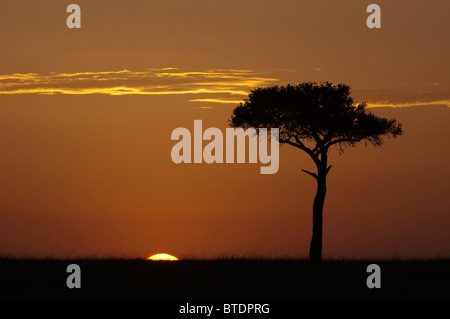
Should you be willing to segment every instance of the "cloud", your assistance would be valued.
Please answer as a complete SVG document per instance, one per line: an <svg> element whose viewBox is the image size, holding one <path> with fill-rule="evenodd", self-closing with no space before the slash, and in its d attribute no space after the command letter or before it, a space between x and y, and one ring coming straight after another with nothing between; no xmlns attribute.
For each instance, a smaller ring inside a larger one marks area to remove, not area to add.
<svg viewBox="0 0 450 319"><path fill-rule="evenodd" d="M263 76L258 72L250 70L220 69L201 71L184 70L179 68L169 67L170 68L150 69L139 71L122 70L116 71L82 72L68 73L54 73L44 74L30 73L22 74L18 73L0 75L0 95L29 94L64 94L77 95L96 94L119 95L174 95L197 94L204 95L204 98L193 99L190 101L201 102L224 103L235 103L242 100L254 87L270 85L278 81L276 78ZM236 98L221 98L224 94L228 96L236 96Z"/></svg>
<svg viewBox="0 0 450 319"><path fill-rule="evenodd" d="M407 107L422 106L445 105L450 108L450 92L446 91L437 91L423 85L421 89L354 89L353 96L355 97L355 101L366 101L369 108L370 107Z"/></svg>
<svg viewBox="0 0 450 319"><path fill-rule="evenodd" d="M404 107L425 106L445 106L450 107L450 100L436 100L438 101L423 102L417 101L419 102L403 103L395 103L383 102L369 103L368 102L367 107Z"/></svg>
<svg viewBox="0 0 450 319"><path fill-rule="evenodd" d="M45 74L29 73L0 74L0 95L38 94L51 95L61 94L74 95L104 94L113 96L126 95L189 95L188 100L195 103L240 104L247 96L249 92L256 87L260 87L281 84L280 80L272 74L280 75L293 70L272 70L258 71L242 69L189 70L173 67L138 70L93 71L87 72L59 73L54 72ZM445 105L450 107L450 84L433 82L427 83L410 83L390 84L390 88L355 88L352 92L356 102L366 101L369 107L409 107L421 105ZM320 71L321 67L314 70Z"/></svg>
<svg viewBox="0 0 450 319"><path fill-rule="evenodd" d="M241 102L243 102L243 100L234 99L220 98L206 98L202 99L191 99L190 102L204 102L213 103L232 104L238 104Z"/></svg>

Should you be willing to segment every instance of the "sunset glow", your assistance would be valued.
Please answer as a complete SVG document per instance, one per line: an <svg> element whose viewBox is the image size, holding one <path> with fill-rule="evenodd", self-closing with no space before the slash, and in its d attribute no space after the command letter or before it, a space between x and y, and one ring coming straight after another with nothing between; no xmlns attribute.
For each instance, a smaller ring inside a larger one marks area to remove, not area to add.
<svg viewBox="0 0 450 319"><path fill-rule="evenodd" d="M168 254L162 253L158 254L156 254L151 256L147 258L147 260L156 261L175 261L180 260L176 257Z"/></svg>
<svg viewBox="0 0 450 319"><path fill-rule="evenodd" d="M401 122L405 134L395 139L385 138L381 148L361 142L341 150L340 144L331 145L327 157L332 168L327 176L327 191L324 205L323 254L327 257L414 257L447 256L450 249L450 195L450 148L446 147L450 133L450 44L448 40L450 1L375 1L382 8L381 29L367 28L367 2L359 0L339 1L248 0L208 1L191 0L151 1L82 1L76 2L81 8L81 28L67 28L69 14L63 1L0 1L0 62L0 255L58 257L126 255L145 260L177 260L170 253L207 259L219 256L285 256L303 258L309 253L316 181L302 170L315 172L317 166L307 153L286 143L280 144L277 174L260 175L266 153L255 162L250 160L250 139L226 138L233 110L248 99L253 89L292 85L304 82L347 84L355 104L365 103L372 114ZM177 144L186 145L181 150L192 163L172 161L171 153ZM265 114L269 120L275 116L263 108L252 115ZM266 105L289 104L284 100L270 100ZM171 134L179 127L185 133L175 136ZM227 140L236 147L227 152ZM294 100L291 105L309 105ZM303 142L313 145L315 138Z"/></svg>

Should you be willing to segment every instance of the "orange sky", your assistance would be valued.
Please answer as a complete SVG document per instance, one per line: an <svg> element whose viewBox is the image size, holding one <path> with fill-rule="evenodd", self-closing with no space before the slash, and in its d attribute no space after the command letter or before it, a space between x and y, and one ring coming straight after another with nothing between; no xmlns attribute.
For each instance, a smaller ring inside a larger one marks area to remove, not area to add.
<svg viewBox="0 0 450 319"><path fill-rule="evenodd" d="M253 87L307 81L330 81L349 84L357 101L366 101L376 114L396 118L403 123L405 134L394 140L387 140L382 148L359 146L339 155L333 150L324 215L324 257L391 256L409 257L446 255L450 252L449 177L450 151L445 146L450 135L449 22L447 17L450 4L446 2L408 1L376 1L382 7L382 30L369 30L365 25L367 1L226 1L76 1L82 11L82 29L69 31L65 23L67 2L18 0L0 3L0 177L0 253L22 256L121 255L143 257L162 251L177 256L213 257L222 255L307 256L312 225L312 203L315 191L313 179L299 170L314 168L311 160L298 150L285 145L280 148L280 169L276 175L259 175L260 164L203 164L177 165L171 162L171 131L178 127L193 129L194 119L202 119L204 128L217 127L224 130L233 109Z"/></svg>

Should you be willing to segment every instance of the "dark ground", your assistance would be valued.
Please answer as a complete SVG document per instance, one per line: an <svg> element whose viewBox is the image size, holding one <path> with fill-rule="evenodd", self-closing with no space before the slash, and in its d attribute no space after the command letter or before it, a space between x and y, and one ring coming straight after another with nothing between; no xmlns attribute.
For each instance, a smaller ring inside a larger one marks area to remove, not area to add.
<svg viewBox="0 0 450 319"><path fill-rule="evenodd" d="M255 259L191 260L172 262L162 262L119 259L43 260L0 259L0 299L71 299L75 298L90 299L177 299L181 300L208 299L258 300L269 299L397 299L450 299L450 259L405 261L396 260L378 261L325 261L321 263L313 263L303 260L265 260ZM370 274L365 271L370 263L377 263L381 268L381 289L369 289L366 284L366 279ZM69 289L66 285L66 279L70 274L66 272L67 266L74 263L81 267L81 289Z"/></svg>

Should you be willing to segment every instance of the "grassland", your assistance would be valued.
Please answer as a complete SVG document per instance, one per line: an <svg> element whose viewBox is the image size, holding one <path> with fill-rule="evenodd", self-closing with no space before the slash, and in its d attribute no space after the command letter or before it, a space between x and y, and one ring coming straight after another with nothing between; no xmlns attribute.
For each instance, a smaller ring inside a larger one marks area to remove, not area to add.
<svg viewBox="0 0 450 319"><path fill-rule="evenodd" d="M312 263L306 260L286 259L241 259L185 260L173 262L158 262L139 259L99 259L93 258L69 260L47 259L26 259L0 258L0 298L6 299L164 299L194 300L199 299L250 299L254 300L309 299L450 299L450 259L418 260L328 260L318 263ZM367 289L366 280L369 274L365 271L370 263L377 263L381 268L381 289ZM81 289L69 289L66 285L66 279L70 274L66 272L67 266L74 263L81 267Z"/></svg>

